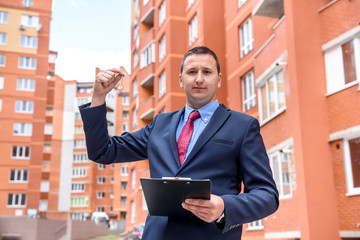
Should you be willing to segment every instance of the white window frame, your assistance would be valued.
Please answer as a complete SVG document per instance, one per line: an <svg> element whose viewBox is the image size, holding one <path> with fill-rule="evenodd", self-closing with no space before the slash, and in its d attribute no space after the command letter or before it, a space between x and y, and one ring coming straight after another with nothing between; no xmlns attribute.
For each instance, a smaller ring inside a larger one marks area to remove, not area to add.
<svg viewBox="0 0 360 240"><path fill-rule="evenodd" d="M0 89L3 89L4 87L4 77L2 76L0 76Z"/></svg>
<svg viewBox="0 0 360 240"><path fill-rule="evenodd" d="M85 207L89 206L89 197L87 196L81 196L77 197L71 197L70 204L70 206L75 208L80 207Z"/></svg>
<svg viewBox="0 0 360 240"><path fill-rule="evenodd" d="M133 97L137 97L139 93L138 88L138 82L136 77L133 81L132 88L133 86L132 90L133 88L132 94L133 92Z"/></svg>
<svg viewBox="0 0 360 240"><path fill-rule="evenodd" d="M121 206L127 205L127 196L121 196L120 199L120 205L123 205Z"/></svg>
<svg viewBox="0 0 360 240"><path fill-rule="evenodd" d="M33 0L22 0L22 4L26 7L32 7L33 5Z"/></svg>
<svg viewBox="0 0 360 240"><path fill-rule="evenodd" d="M32 36L21 35L20 40L20 47L29 48L31 48L36 49L38 46L38 37Z"/></svg>
<svg viewBox="0 0 360 240"><path fill-rule="evenodd" d="M125 106L129 105L130 101L129 95L123 95L122 98L123 102L122 100L123 105L127 105Z"/></svg>
<svg viewBox="0 0 360 240"><path fill-rule="evenodd" d="M286 104L285 95L283 100L285 105L279 108L279 101L278 80L277 76L279 76L279 73L282 72L282 79L283 83L285 81L283 73L281 67L275 67L266 78L263 78L266 80L261 82L261 84L257 84L258 90L259 115L260 121L260 125L263 125L271 120L277 116L284 111L285 111L286 107ZM274 93L275 109L274 113L270 114L269 95L268 82L270 81L274 81ZM262 105L262 99L263 97L261 91L262 87L266 88L267 99L266 103L267 103L266 109L268 117L264 119L264 115Z"/></svg>
<svg viewBox="0 0 360 240"><path fill-rule="evenodd" d="M134 167L131 171L131 189L135 189L136 187L136 170Z"/></svg>
<svg viewBox="0 0 360 240"><path fill-rule="evenodd" d="M84 139L77 139L79 140L74 140L74 148L77 149L82 148L86 148L86 140Z"/></svg>
<svg viewBox="0 0 360 240"><path fill-rule="evenodd" d="M37 59L32 57L29 57L19 56L18 61L18 68L21 69L35 70L36 69Z"/></svg>
<svg viewBox="0 0 360 240"><path fill-rule="evenodd" d="M106 168L105 165L106 164L98 164L98 170L104 170Z"/></svg>
<svg viewBox="0 0 360 240"><path fill-rule="evenodd" d="M73 162L76 163L89 162L89 161L88 157L87 152L75 152L73 155Z"/></svg>
<svg viewBox="0 0 360 240"><path fill-rule="evenodd" d="M292 154L290 153L284 153L281 151L277 151L269 155L269 160L270 164L273 174L275 181L277 177L275 173L274 166L274 159L277 158L278 162L278 168L277 170L278 174L278 178L277 187L279 194L279 198L280 200L285 199L292 198L292 192L293 192L291 180L290 171L290 162L288 162L288 170L289 176L287 177L288 181L288 184L284 178L283 167L281 163L283 162L284 158L284 154ZM289 185L290 191L290 193L286 194L284 192L284 187L285 185Z"/></svg>
<svg viewBox="0 0 360 240"><path fill-rule="evenodd" d="M32 101L20 100L16 100L15 103L15 112L17 113L21 113L32 114L34 109L34 102Z"/></svg>
<svg viewBox="0 0 360 240"><path fill-rule="evenodd" d="M15 122L13 125L13 135L16 136L32 136L32 123L23 123Z"/></svg>
<svg viewBox="0 0 360 240"><path fill-rule="evenodd" d="M147 67L153 63L155 62L155 45L154 41L152 41L145 47L144 48L140 53L140 69L146 68Z"/></svg>
<svg viewBox="0 0 360 240"><path fill-rule="evenodd" d="M48 200L39 200L39 212L46 212L48 207Z"/></svg>
<svg viewBox="0 0 360 240"><path fill-rule="evenodd" d="M133 69L134 69L138 66L139 62L139 59L138 52L139 51L135 50L133 56Z"/></svg>
<svg viewBox="0 0 360 240"><path fill-rule="evenodd" d="M128 132L129 130L129 123L123 123L122 126L122 131L124 132Z"/></svg>
<svg viewBox="0 0 360 240"><path fill-rule="evenodd" d="M105 197L105 191L97 191L97 199L104 199Z"/></svg>
<svg viewBox="0 0 360 240"><path fill-rule="evenodd" d="M97 184L105 184L106 182L106 177L104 176L98 176L97 179Z"/></svg>
<svg viewBox="0 0 360 240"><path fill-rule="evenodd" d="M2 110L2 99L0 97L0 113Z"/></svg>
<svg viewBox="0 0 360 240"><path fill-rule="evenodd" d="M3 24L7 24L8 22L8 12L0 11L0 23Z"/></svg>
<svg viewBox="0 0 360 240"><path fill-rule="evenodd" d="M121 176L128 176L128 165L122 165L121 168Z"/></svg>
<svg viewBox="0 0 360 240"><path fill-rule="evenodd" d="M360 195L360 187L354 187L353 174L351 160L350 150L349 141L358 138L360 138L360 134L359 132L356 134L352 134L348 136L344 137L343 141L344 157L344 161L346 176L346 181L347 191L346 196L351 196Z"/></svg>
<svg viewBox="0 0 360 240"><path fill-rule="evenodd" d="M74 193L81 193L85 192L85 183L83 182L72 182L71 187L71 192Z"/></svg>
<svg viewBox="0 0 360 240"><path fill-rule="evenodd" d="M189 46L190 46L197 40L198 36L198 26L197 15L195 15L191 20L189 24L188 23L189 39Z"/></svg>
<svg viewBox="0 0 360 240"><path fill-rule="evenodd" d="M72 170L72 178L77 178L86 177L87 175L87 168L85 167L73 167Z"/></svg>
<svg viewBox="0 0 360 240"><path fill-rule="evenodd" d="M14 145L12 148L11 158L14 159L30 159L31 154L31 150L30 146L24 146ZM15 149L16 150L16 154L14 157L13 155ZM26 153L28 153L28 156L26 156Z"/></svg>
<svg viewBox="0 0 360 240"><path fill-rule="evenodd" d="M26 206L26 194L22 193L9 193L8 196L7 203L7 207L10 208L25 208ZM11 200L11 204L9 204L9 201ZM11 195L11 199L10 198Z"/></svg>
<svg viewBox="0 0 360 240"><path fill-rule="evenodd" d="M251 16L245 20L240 26L239 29L240 49L240 57L242 58L248 54L252 49L253 51L253 41L254 43L253 35L252 18Z"/></svg>
<svg viewBox="0 0 360 240"><path fill-rule="evenodd" d="M50 184L49 180L41 180L40 188L40 192L49 192Z"/></svg>
<svg viewBox="0 0 360 240"><path fill-rule="evenodd" d="M150 0L143 0L143 6L145 6L149 1Z"/></svg>
<svg viewBox="0 0 360 240"><path fill-rule="evenodd" d="M327 85L327 96L331 95L338 92L360 83L360 26L358 26L330 41L322 46L322 50L324 51L325 66ZM351 41L353 41L354 47L355 68L356 76L356 80L346 84L345 81L344 64L343 59L342 46Z"/></svg>
<svg viewBox="0 0 360 240"><path fill-rule="evenodd" d="M159 62L160 62L165 58L166 54L166 38L165 33L160 40L159 43Z"/></svg>
<svg viewBox="0 0 360 240"><path fill-rule="evenodd" d="M161 98L164 94L165 96L166 90L166 72L164 71L160 74L159 79L159 98Z"/></svg>
<svg viewBox="0 0 360 240"><path fill-rule="evenodd" d="M4 54L0 54L0 67L5 67L6 60L6 56Z"/></svg>
<svg viewBox="0 0 360 240"><path fill-rule="evenodd" d="M12 169L10 170L9 179L9 183L27 183L29 178L29 171L25 169Z"/></svg>
<svg viewBox="0 0 360 240"><path fill-rule="evenodd" d="M130 221L131 223L135 223L136 213L136 211L135 200L132 200L131 203L131 217Z"/></svg>
<svg viewBox="0 0 360 240"><path fill-rule="evenodd" d="M258 220L251 222L246 225L248 226L246 230L248 231L252 231L263 230L264 228L262 220Z"/></svg>
<svg viewBox="0 0 360 240"><path fill-rule="evenodd" d="M194 4L195 0L188 0L188 6L187 7L188 9Z"/></svg>
<svg viewBox="0 0 360 240"><path fill-rule="evenodd" d="M34 79L18 78L17 81L17 85L16 90L21 91L31 91L31 92L35 91L35 81Z"/></svg>
<svg viewBox="0 0 360 240"><path fill-rule="evenodd" d="M21 25L24 27L29 27L38 28L39 26L39 18L38 16L34 16L28 15L23 14L21 17Z"/></svg>
<svg viewBox="0 0 360 240"><path fill-rule="evenodd" d="M255 85L254 72L252 69L251 71L244 75L241 80L242 84L242 94L243 110L244 112L247 111L256 106L256 102Z"/></svg>
<svg viewBox="0 0 360 240"><path fill-rule="evenodd" d="M126 181L121 181L121 190L126 191L128 188L128 182Z"/></svg>
<svg viewBox="0 0 360 240"><path fill-rule="evenodd" d="M134 108L132 113L133 113L132 123L132 127L135 129L139 128L138 127L138 116L137 118L138 114L138 109L136 105L135 108Z"/></svg>
<svg viewBox="0 0 360 240"><path fill-rule="evenodd" d="M124 109L123 112L123 119L129 119L129 110L128 109Z"/></svg>
<svg viewBox="0 0 360 240"><path fill-rule="evenodd" d="M164 0L163 1L160 6L159 11L159 27L161 27L164 22L166 18L166 1Z"/></svg>
<svg viewBox="0 0 360 240"><path fill-rule="evenodd" d="M6 45L7 43L7 33L0 32L0 45Z"/></svg>

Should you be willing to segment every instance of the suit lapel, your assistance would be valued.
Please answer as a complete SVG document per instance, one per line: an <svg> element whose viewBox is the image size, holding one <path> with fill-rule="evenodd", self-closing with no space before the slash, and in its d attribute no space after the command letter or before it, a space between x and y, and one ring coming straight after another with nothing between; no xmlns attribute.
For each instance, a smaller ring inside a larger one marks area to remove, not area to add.
<svg viewBox="0 0 360 240"><path fill-rule="evenodd" d="M173 115L170 125L169 139L170 143L171 151L173 155L175 161L179 168L180 168L180 163L177 145L176 140L176 133L177 129L180 119L184 112L185 108L182 109Z"/></svg>
<svg viewBox="0 0 360 240"><path fill-rule="evenodd" d="M203 131L199 137L192 150L190 154L187 158L182 167L186 166L187 165L192 161L194 157L198 152L210 139L221 127L225 121L230 115L230 112L228 108L227 108L222 104L220 104L216 111L214 113L210 121ZM178 156L177 159L179 159Z"/></svg>

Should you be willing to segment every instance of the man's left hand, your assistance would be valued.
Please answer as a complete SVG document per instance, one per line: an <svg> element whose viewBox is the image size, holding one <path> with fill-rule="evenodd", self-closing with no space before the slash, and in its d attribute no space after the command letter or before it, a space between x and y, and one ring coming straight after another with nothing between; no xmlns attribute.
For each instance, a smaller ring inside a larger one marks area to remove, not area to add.
<svg viewBox="0 0 360 240"><path fill-rule="evenodd" d="M191 212L196 216L202 220L209 223L214 221L217 220L224 211L224 202L222 198L216 195L211 195L211 196L210 200L198 199L186 199L182 204L183 208Z"/></svg>

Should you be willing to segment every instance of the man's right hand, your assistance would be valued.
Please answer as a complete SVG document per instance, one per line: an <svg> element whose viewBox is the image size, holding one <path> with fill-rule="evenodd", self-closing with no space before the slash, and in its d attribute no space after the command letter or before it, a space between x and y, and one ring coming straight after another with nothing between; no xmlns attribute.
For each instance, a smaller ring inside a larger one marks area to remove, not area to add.
<svg viewBox="0 0 360 240"><path fill-rule="evenodd" d="M107 94L112 90L125 74L124 72L119 69L115 68L111 69L105 70L101 70L96 76L95 83L94 81L93 88L93 94L92 98L91 107L94 107L102 105L105 103L105 99Z"/></svg>

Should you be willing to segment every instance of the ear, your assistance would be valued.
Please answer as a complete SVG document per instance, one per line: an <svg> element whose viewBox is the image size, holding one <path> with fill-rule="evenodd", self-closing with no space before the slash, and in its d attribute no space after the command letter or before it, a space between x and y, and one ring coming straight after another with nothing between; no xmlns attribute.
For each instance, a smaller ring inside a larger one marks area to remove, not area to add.
<svg viewBox="0 0 360 240"><path fill-rule="evenodd" d="M182 80L181 73L179 75L179 82L180 88L183 88L183 84Z"/></svg>
<svg viewBox="0 0 360 240"><path fill-rule="evenodd" d="M223 74L219 73L218 78L218 82L217 87L220 88L221 86L222 79L222 75Z"/></svg>

